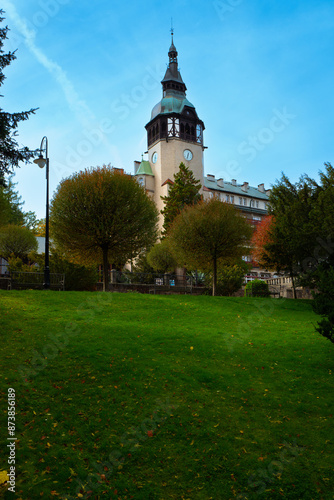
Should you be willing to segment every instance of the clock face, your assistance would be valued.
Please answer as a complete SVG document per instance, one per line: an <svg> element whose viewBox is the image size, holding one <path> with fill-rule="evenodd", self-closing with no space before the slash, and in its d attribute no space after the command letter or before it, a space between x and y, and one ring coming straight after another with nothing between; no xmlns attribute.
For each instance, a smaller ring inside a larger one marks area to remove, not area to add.
<svg viewBox="0 0 334 500"><path fill-rule="evenodd" d="M184 158L189 161L192 160L193 156L193 154L190 150L186 149L185 151L184 149Z"/></svg>
<svg viewBox="0 0 334 500"><path fill-rule="evenodd" d="M157 162L158 156L157 152L154 152L152 156L152 162L155 163Z"/></svg>

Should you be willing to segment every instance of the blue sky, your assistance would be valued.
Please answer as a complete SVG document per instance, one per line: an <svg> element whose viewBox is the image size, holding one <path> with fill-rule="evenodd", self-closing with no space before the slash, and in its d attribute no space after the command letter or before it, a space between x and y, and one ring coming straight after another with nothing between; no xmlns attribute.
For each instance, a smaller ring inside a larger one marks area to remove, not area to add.
<svg viewBox="0 0 334 500"><path fill-rule="evenodd" d="M151 108L162 98L161 83L168 60L171 18L175 29L174 41L178 51L181 74L188 88L187 95L205 124L205 173L256 185L264 182L267 189L280 177L283 170L294 182L305 172L315 179L326 161L334 163L333 119L334 105L334 64L334 2L330 0L217 0L205 2L198 0L181 0L134 2L70 0L1 0L10 31L6 49L17 50L17 60L6 69L6 80L0 91L3 95L1 107L10 112L39 108L35 115L19 127L18 143L37 149L44 135L48 136L49 146L51 195L62 178L87 167L108 164L133 172L133 163L147 150L145 125L150 119ZM17 188L25 201L24 210L34 210L40 218L45 215L45 177L36 165L32 164L16 170Z"/></svg>

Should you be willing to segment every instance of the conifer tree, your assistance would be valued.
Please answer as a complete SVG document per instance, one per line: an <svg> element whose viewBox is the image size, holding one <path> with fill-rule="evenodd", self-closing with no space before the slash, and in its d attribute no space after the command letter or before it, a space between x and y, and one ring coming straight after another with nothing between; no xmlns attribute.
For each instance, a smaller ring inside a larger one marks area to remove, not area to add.
<svg viewBox="0 0 334 500"><path fill-rule="evenodd" d="M31 109L27 111L15 113L9 113L0 108L0 177L4 174L12 173L14 167L17 167L21 161L27 162L34 156L34 152L29 150L27 147L20 148L16 140L18 123L28 119L30 115L34 113L37 109ZM4 68L11 64L12 61L16 59L15 51L6 53L3 50L3 46L6 39L9 29L7 26L0 29L0 87L4 83L5 77L3 71ZM2 15L4 11L0 9L0 24L4 19Z"/></svg>
<svg viewBox="0 0 334 500"><path fill-rule="evenodd" d="M179 167L179 172L174 175L174 182L170 187L168 195L160 198L165 202L165 206L161 213L164 217L163 231L162 235L166 236L175 218L185 206L196 204L201 200L201 196L199 193L201 186L200 181L195 179L192 171L182 162Z"/></svg>

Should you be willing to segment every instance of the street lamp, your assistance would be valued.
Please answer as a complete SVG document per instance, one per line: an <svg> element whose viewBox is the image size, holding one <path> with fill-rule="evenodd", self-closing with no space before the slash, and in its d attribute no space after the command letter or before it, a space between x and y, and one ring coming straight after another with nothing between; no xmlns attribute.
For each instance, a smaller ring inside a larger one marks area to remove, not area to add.
<svg viewBox="0 0 334 500"><path fill-rule="evenodd" d="M41 168L45 168L43 167L46 166L46 220L45 243L45 256L44 277L44 281L43 285L44 289L50 289L50 280L49 257L49 169L48 146L48 140L46 136L44 136L41 142L40 149L40 153L38 158L33 161ZM42 153L45 150L45 158ZM43 147L43 143L45 143L44 149Z"/></svg>

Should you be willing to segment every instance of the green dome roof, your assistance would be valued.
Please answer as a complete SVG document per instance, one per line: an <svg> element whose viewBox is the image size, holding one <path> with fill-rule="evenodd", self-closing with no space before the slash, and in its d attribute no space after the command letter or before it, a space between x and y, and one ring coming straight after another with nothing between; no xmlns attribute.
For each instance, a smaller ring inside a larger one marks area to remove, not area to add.
<svg viewBox="0 0 334 500"><path fill-rule="evenodd" d="M155 105L152 111L151 115L151 119L153 119L157 116L161 114L165 114L176 113L181 114L185 106L190 107L194 109L196 108L183 96L175 96L169 95L165 97L159 102Z"/></svg>

